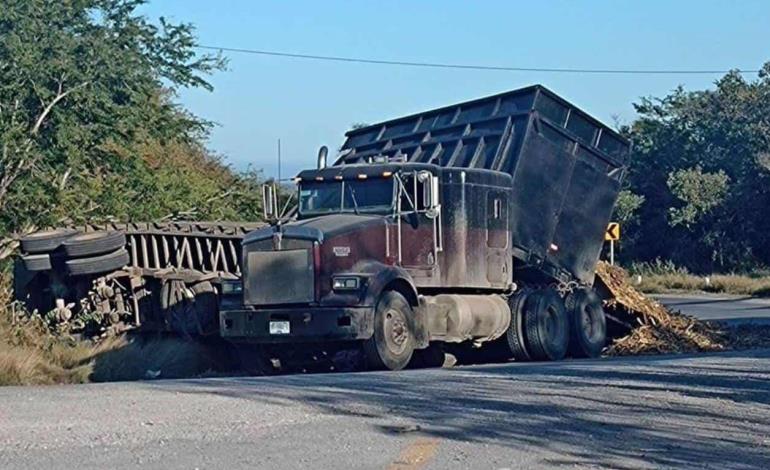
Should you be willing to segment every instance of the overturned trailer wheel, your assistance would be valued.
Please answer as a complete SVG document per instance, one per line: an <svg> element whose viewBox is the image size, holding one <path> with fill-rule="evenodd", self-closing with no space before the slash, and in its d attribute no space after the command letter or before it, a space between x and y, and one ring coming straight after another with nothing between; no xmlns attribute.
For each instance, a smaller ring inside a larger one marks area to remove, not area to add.
<svg viewBox="0 0 770 470"><path fill-rule="evenodd" d="M22 237L20 241L22 252L30 254L47 253L55 250L61 246L67 239L77 234L77 230L66 228L57 229L38 232Z"/></svg>
<svg viewBox="0 0 770 470"><path fill-rule="evenodd" d="M80 276L102 274L118 270L130 263L130 258L128 253L125 249L121 248L113 252L93 257L68 259L65 263L67 273L72 276Z"/></svg>
<svg viewBox="0 0 770 470"><path fill-rule="evenodd" d="M22 255L20 258L23 268L30 272L34 272L47 271L52 269L52 265L50 255L46 253L39 254Z"/></svg>
<svg viewBox="0 0 770 470"><path fill-rule="evenodd" d="M163 282L160 292L160 305L166 324L170 330L184 337L205 336L214 333L217 328L217 313L218 309L216 291L212 284L208 281L202 281L194 283L188 283L180 279L168 279Z"/></svg>
<svg viewBox="0 0 770 470"><path fill-rule="evenodd" d="M97 255L101 255L119 250L125 247L126 243L126 237L124 233L120 231L96 231L75 235L67 239L62 243L64 251L69 258L77 258Z"/></svg>

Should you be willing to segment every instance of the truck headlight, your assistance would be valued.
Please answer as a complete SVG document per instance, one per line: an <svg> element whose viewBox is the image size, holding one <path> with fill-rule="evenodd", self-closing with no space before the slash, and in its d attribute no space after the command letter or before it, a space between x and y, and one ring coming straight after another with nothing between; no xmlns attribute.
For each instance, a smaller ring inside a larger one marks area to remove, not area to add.
<svg viewBox="0 0 770 470"><path fill-rule="evenodd" d="M361 283L359 277L351 276L341 276L332 278L332 288L335 290L355 290L359 289Z"/></svg>
<svg viewBox="0 0 770 470"><path fill-rule="evenodd" d="M243 285L241 281L229 280L224 280L221 285L223 295L235 295L243 293Z"/></svg>

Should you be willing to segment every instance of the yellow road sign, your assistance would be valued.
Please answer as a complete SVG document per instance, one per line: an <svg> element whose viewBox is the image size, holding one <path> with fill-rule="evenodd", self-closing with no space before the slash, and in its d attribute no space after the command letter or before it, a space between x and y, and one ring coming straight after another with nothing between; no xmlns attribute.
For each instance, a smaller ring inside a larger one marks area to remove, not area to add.
<svg viewBox="0 0 770 470"><path fill-rule="evenodd" d="M615 241L619 240L620 236L620 224L616 222L610 222L605 233L605 241Z"/></svg>

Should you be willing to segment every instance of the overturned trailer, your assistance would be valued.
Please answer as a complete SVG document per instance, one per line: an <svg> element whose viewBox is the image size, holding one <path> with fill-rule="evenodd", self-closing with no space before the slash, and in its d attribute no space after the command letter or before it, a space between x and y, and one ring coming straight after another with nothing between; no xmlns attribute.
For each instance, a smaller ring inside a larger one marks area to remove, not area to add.
<svg viewBox="0 0 770 470"><path fill-rule="evenodd" d="M42 231L23 237L20 241L21 255L16 259L14 281L15 298L29 310L45 316L55 326L89 334L100 334L141 327L145 330L174 332L186 335L215 335L218 329L217 308L222 281L241 278L241 241L244 234L266 224L258 223L202 222L161 222L90 225Z"/></svg>

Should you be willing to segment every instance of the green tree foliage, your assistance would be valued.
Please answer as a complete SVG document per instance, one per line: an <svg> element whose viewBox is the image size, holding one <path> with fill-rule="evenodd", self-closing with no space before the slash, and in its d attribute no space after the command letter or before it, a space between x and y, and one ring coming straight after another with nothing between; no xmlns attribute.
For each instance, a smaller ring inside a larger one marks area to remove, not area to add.
<svg viewBox="0 0 770 470"><path fill-rule="evenodd" d="M210 124L186 111L173 102L180 87L212 88L205 76L226 66L221 56L196 55L194 30L189 24L172 24L161 18L157 23L135 13L144 0L3 0L0 10L0 235L30 224L40 227L68 222L139 219L144 220L171 217L254 219L258 214L256 174L236 175L202 147Z"/></svg>
<svg viewBox="0 0 770 470"><path fill-rule="evenodd" d="M645 196L638 195L629 190L622 190L619 195L614 210L613 220L619 222L624 226L634 225L638 223L638 211L645 201Z"/></svg>
<svg viewBox="0 0 770 470"><path fill-rule="evenodd" d="M662 99L645 98L635 106L640 117L624 130L634 143L629 180L631 190L645 199L638 211L639 223L632 240L624 245L624 257L634 260L670 259L695 271L713 271L740 270L770 264L770 119L770 63L765 65L757 80L747 80L738 72L729 73L716 82L714 90L686 92L681 87Z"/></svg>
<svg viewBox="0 0 770 470"><path fill-rule="evenodd" d="M673 207L669 209L670 224L673 226L682 225L689 228L722 203L728 188L729 177L721 170L715 173L704 173L699 165L693 168L677 170L669 174L667 185L672 194L683 203L677 207Z"/></svg>

